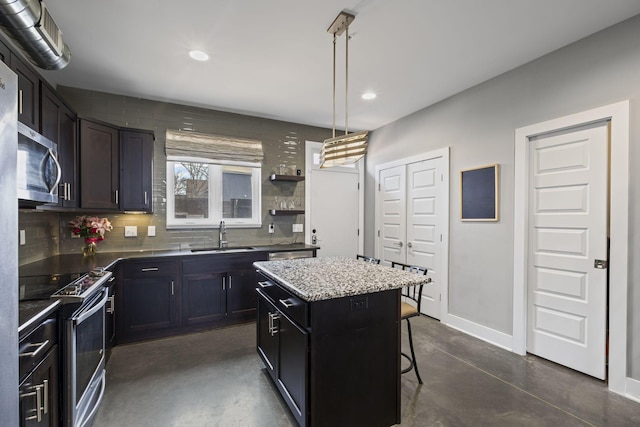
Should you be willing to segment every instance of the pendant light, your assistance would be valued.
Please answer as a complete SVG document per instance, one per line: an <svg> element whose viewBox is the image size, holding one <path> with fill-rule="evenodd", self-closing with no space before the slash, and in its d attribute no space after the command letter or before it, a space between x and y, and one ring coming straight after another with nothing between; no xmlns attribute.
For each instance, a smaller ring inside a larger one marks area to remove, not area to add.
<svg viewBox="0 0 640 427"><path fill-rule="evenodd" d="M323 143L320 155L320 167L325 168L335 166L340 166L353 164L363 157L366 153L367 147L367 131L348 134L348 52L349 34L348 29L355 16L346 12L340 12L327 31L333 35L333 128L332 138L326 139ZM341 35L346 31L345 68L345 134L341 136L336 136L335 116L336 106L336 46L337 36Z"/></svg>

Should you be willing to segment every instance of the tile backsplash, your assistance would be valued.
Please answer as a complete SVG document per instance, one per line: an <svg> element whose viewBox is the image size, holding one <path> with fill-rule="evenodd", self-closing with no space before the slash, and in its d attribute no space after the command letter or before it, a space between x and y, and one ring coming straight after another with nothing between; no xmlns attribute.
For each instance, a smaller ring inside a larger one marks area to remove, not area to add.
<svg viewBox="0 0 640 427"><path fill-rule="evenodd" d="M194 229L166 230L166 172L165 137L166 129L191 130L198 132L261 140L263 145L264 157L262 172L262 228L227 229L227 239L231 245L268 244L304 242L304 233L292 233L293 223L304 223L304 215L271 217L268 212L283 200L299 209L304 209L304 182L271 182L268 177L273 173L280 173L280 165L284 165L288 173L294 174L297 169L305 173L305 141L322 141L331 135L331 130L322 128L188 106L60 86L57 91L78 113L80 117L96 119L119 126L151 130L155 132L153 196L154 214L94 213L99 216L109 218L114 228L99 245L99 251L147 250L174 249L189 247L216 246L218 242L218 229ZM19 247L20 265L57 254L81 253L83 240L73 237L67 223L81 213L36 212L24 210L19 212L19 228L26 231L26 244ZM124 226L137 226L137 237L125 237ZM155 226L156 236L148 236L148 226ZM275 234L269 234L267 226L274 223Z"/></svg>

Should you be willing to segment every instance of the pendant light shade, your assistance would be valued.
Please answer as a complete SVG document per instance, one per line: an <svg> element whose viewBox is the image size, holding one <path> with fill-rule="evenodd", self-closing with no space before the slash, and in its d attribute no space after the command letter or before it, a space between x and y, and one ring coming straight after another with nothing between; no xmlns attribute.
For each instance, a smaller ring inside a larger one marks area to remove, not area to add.
<svg viewBox="0 0 640 427"><path fill-rule="evenodd" d="M361 159L366 153L368 132L366 131L348 134L348 50L349 36L348 29L350 24L355 18L355 16L343 11L336 18L327 31L333 35L333 136L323 142L320 159L320 167L324 168L336 166L350 165ZM336 136L335 122L336 80L336 42L337 36L341 34L346 31L345 92L345 134L341 136Z"/></svg>

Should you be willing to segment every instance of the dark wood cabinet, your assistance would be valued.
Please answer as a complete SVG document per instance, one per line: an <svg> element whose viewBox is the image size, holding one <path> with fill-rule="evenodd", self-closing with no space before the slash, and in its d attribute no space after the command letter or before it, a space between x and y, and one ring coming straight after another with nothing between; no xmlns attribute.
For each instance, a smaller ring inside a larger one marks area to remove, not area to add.
<svg viewBox="0 0 640 427"><path fill-rule="evenodd" d="M119 137L117 128L81 118L80 123L79 145L80 157L80 207L88 209L119 210Z"/></svg>
<svg viewBox="0 0 640 427"><path fill-rule="evenodd" d="M255 316L256 308L256 273L255 268L249 268L242 270L238 269L228 273L227 310L229 316L238 317ZM248 261L251 265L254 261L264 260L252 258Z"/></svg>
<svg viewBox="0 0 640 427"><path fill-rule="evenodd" d="M19 386L19 411L20 427L55 427L60 425L59 408L59 379L58 372L59 368L58 355L58 346L54 345L52 349L48 352L40 364L35 368Z"/></svg>
<svg viewBox="0 0 640 427"><path fill-rule="evenodd" d="M0 42L0 61L1 61L10 67L11 65L10 60L11 52L9 48L6 44L1 41Z"/></svg>
<svg viewBox="0 0 640 427"><path fill-rule="evenodd" d="M127 261L120 268L121 275L116 282L116 311L121 314L116 317L117 335L118 342L129 342L162 336L168 331L180 324L180 283L178 279L179 263L174 260L163 260L150 258L143 261Z"/></svg>
<svg viewBox="0 0 640 427"><path fill-rule="evenodd" d="M18 120L39 133L39 106L40 80L38 75L25 63L11 51L10 60L10 68L18 75Z"/></svg>
<svg viewBox="0 0 640 427"><path fill-rule="evenodd" d="M296 296L283 285L258 272L257 351L281 395L301 427L310 426L318 427L339 425L375 427L394 425L400 421L400 291L394 290L308 302Z"/></svg>
<svg viewBox="0 0 640 427"><path fill-rule="evenodd" d="M154 136L152 132L133 130L120 130L120 208L124 211L131 211L152 212L153 168Z"/></svg>
<svg viewBox="0 0 640 427"><path fill-rule="evenodd" d="M182 279L182 321L183 325L192 325L208 323L213 323L217 321L223 320L226 314L226 284L227 278L224 273L209 272L207 273L185 274Z"/></svg>
<svg viewBox="0 0 640 427"><path fill-rule="evenodd" d="M59 186L59 201L58 206L68 208L75 208L79 207L78 198L78 167L77 120L76 114L68 107L56 93L45 84L41 82L40 115L40 133L58 145L58 157L62 172L62 176Z"/></svg>

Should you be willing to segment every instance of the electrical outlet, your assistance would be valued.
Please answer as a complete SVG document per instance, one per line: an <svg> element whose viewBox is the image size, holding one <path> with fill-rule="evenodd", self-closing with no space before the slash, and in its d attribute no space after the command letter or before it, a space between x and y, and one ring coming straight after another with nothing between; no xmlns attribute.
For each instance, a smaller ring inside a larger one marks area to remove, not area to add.
<svg viewBox="0 0 640 427"><path fill-rule="evenodd" d="M147 233L148 237L152 237L156 236L156 228L157 227L149 225L151 226L148 226L148 230Z"/></svg>
<svg viewBox="0 0 640 427"><path fill-rule="evenodd" d="M292 232L303 232L303 224L293 224L292 228Z"/></svg>
<svg viewBox="0 0 640 427"><path fill-rule="evenodd" d="M270 223L268 227L268 231L271 235L272 234L275 232L274 225L273 223Z"/></svg>
<svg viewBox="0 0 640 427"><path fill-rule="evenodd" d="M137 226L125 226L125 237L137 237Z"/></svg>
<svg viewBox="0 0 640 427"><path fill-rule="evenodd" d="M19 230L19 244L21 245L25 245L26 243L26 234L25 230Z"/></svg>

